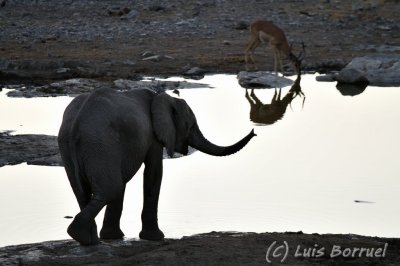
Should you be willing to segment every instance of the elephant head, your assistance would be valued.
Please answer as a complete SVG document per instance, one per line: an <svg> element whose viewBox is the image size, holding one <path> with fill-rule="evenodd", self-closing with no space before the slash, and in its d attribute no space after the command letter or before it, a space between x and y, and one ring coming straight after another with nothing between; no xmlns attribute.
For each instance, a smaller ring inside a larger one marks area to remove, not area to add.
<svg viewBox="0 0 400 266"><path fill-rule="evenodd" d="M239 151L249 142L252 137L256 136L253 130L245 137L233 145L224 147L213 144L204 137L198 126L194 113L183 99L174 98L165 93L162 93L154 97L151 108L154 132L157 138L167 149L168 156L172 157L175 151L185 155L188 153L188 145L200 151L210 155L219 156L225 156L230 155Z"/></svg>

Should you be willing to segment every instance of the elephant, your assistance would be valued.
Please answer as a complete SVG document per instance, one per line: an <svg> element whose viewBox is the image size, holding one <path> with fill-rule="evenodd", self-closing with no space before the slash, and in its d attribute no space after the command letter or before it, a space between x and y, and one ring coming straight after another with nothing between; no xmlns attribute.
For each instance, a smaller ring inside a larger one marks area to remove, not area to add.
<svg viewBox="0 0 400 266"><path fill-rule="evenodd" d="M207 154L218 156L224 156L233 154L239 151L255 136L254 129L242 139L230 146L219 146L212 143L205 138L200 130L193 112L186 102L182 99L173 97L164 92L158 93L144 88L121 92L112 89L102 88L89 93L77 96L65 109L58 137L59 148L64 167L74 194L81 210L74 218L67 230L68 234L82 245L90 245L100 243L96 224L94 219L102 208L106 206L102 228L100 234L100 239L121 239L125 235L120 228L120 219L122 212L126 183L131 180L143 163L145 164L143 187L143 207L141 215L142 229L139 235L141 239L158 241L164 238L163 232L159 229L157 216L158 204L163 168L163 149L166 148L168 156L172 157L176 151L186 156L189 146Z"/></svg>
<svg viewBox="0 0 400 266"><path fill-rule="evenodd" d="M277 121L283 118L286 111L288 105L298 96L303 96L303 106L304 104L305 96L301 89L300 83L301 77L300 72L296 79L291 88L285 96L281 99L281 89L277 92L276 88L270 104L263 104L254 93L254 89L252 89L250 95L246 89L245 97L250 104L250 120L257 123L268 125L273 124Z"/></svg>

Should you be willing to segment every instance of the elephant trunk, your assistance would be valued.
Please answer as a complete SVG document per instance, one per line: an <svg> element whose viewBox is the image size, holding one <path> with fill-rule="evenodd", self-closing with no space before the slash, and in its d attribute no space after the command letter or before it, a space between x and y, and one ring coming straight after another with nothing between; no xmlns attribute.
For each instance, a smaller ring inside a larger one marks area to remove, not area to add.
<svg viewBox="0 0 400 266"><path fill-rule="evenodd" d="M207 154L215 156L225 156L233 154L237 152L243 148L256 134L254 133L254 129L246 136L242 139L236 143L230 146L219 146L212 143L205 138L201 132L197 125L196 125L192 132L192 133L189 139L189 145L198 150Z"/></svg>

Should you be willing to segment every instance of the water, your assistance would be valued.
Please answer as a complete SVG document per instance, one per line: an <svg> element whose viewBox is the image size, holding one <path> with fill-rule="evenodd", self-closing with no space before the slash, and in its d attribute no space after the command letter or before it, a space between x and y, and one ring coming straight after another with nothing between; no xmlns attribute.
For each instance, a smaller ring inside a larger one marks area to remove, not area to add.
<svg viewBox="0 0 400 266"><path fill-rule="evenodd" d="M220 145L227 145L237 141L254 128L257 135L241 152L228 157L212 157L198 152L183 158L164 161L164 173L159 206L159 223L166 236L176 238L197 233L213 231L239 231L262 232L302 231L306 233L350 233L386 237L400 237L398 222L400 215L400 185L398 164L400 145L400 114L397 100L400 96L400 88L383 87L369 87L362 93L354 97L342 96L333 83L317 83L313 75L303 76L301 83L306 99L303 107L303 99L298 97L293 100L282 119L271 125L260 125L249 121L250 105L245 96L245 90L238 85L235 76L225 75L208 76L199 82L211 84L216 89L181 90L180 96L188 102L196 115L200 127L207 138ZM62 167L28 166L24 165L0 167L0 246L69 238L65 230L71 221L63 216L74 216L79 210ZM0 99L0 130L13 129L18 133L57 134L63 110L72 98L68 97L25 99L7 99L3 92ZM140 217L142 201L142 168L127 187L121 225L126 237L137 237L141 228ZM265 103L270 102L275 90L254 90L258 98ZM97 222L101 223L103 212L97 217ZM289 88L283 88L282 97L288 92ZM372 203L358 203L354 201L367 201Z"/></svg>

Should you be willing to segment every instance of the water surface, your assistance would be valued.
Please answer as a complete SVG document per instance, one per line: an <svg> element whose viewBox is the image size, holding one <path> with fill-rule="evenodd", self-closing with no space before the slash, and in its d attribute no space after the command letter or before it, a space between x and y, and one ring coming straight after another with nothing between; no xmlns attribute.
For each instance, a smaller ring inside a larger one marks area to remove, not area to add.
<svg viewBox="0 0 400 266"><path fill-rule="evenodd" d="M198 152L183 158L164 161L164 173L159 206L159 224L167 237L176 237L212 231L248 231L252 232L301 231L308 233L351 233L373 236L400 237L398 222L400 217L400 171L398 167L400 144L400 108L396 100L400 98L400 88L384 87L368 87L364 92L353 97L342 95L335 87L336 83L317 83L313 75L303 76L301 86L306 98L304 105L301 97L295 98L287 108L284 117L272 125L264 125L250 121L250 105L245 96L245 90L238 85L234 75L214 75L203 78L200 83L209 83L215 89L202 89L180 90L180 96L187 101L196 115L200 127L207 138L220 145L228 145L241 138L254 128L257 135L241 152L228 157L212 157ZM0 246L67 238L66 229L70 221L64 217L78 213L78 207L62 167L29 166L23 165L0 167ZM68 97L21 99L6 98L3 91L0 100L0 130L15 129L17 133L57 134L63 110L72 98ZM128 185L121 223L126 237L137 237L141 227L140 218L142 199L142 169ZM264 103L270 102L274 93L273 89L255 90L256 96ZM291 89L283 88L282 97ZM358 203L354 201L367 201L373 203ZM102 212L97 219L101 222Z"/></svg>

